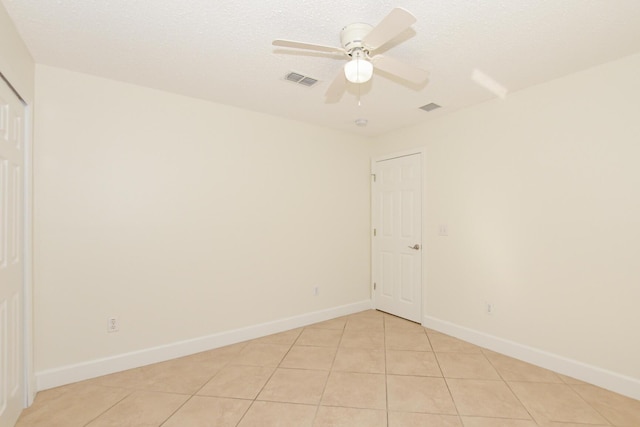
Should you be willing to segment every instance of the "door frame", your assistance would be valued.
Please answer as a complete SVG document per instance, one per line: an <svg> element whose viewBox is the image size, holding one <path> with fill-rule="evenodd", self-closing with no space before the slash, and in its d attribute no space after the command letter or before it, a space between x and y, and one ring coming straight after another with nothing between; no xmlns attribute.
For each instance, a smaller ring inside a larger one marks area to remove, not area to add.
<svg viewBox="0 0 640 427"><path fill-rule="evenodd" d="M22 96L4 74L0 70L0 82L7 85L20 101L24 109L23 131L24 139L23 194L23 219L22 229L23 267L23 281L22 285L23 303L23 350L24 408L30 407L33 402L37 391L37 387L34 373L33 334L33 116L32 103Z"/></svg>
<svg viewBox="0 0 640 427"><path fill-rule="evenodd" d="M424 320L426 309L425 299L426 295L426 264L428 248L426 228L426 211L427 203L426 190L427 186L426 177L426 146L420 146L414 148L400 151L396 151L383 154L371 158L370 168L372 179L376 169L376 163L387 160L414 155L419 155L421 163L421 219L421 239L422 243L421 258L421 262L422 266L421 271L421 319L420 323L424 325ZM375 267L373 225L373 221L375 205L374 200L374 190L373 185L370 185L370 222L371 226L370 263L371 267L370 274L371 280L370 289L373 308L377 309L376 293L374 290L374 275Z"/></svg>

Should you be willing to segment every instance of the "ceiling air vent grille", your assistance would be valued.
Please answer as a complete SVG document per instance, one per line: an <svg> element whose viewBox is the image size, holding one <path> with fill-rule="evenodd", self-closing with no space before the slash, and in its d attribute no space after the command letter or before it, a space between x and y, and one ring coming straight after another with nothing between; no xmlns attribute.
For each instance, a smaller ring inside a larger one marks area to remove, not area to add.
<svg viewBox="0 0 640 427"><path fill-rule="evenodd" d="M310 77L306 77L301 80L298 83L303 85L306 86L310 87L317 83L318 81L319 80Z"/></svg>
<svg viewBox="0 0 640 427"><path fill-rule="evenodd" d="M307 87L311 87L316 84L318 80L295 72L290 72L284 76L284 80L299 84Z"/></svg>
<svg viewBox="0 0 640 427"><path fill-rule="evenodd" d="M433 103L430 103L418 108L427 112L430 112L436 109L441 108L441 106L437 104Z"/></svg>

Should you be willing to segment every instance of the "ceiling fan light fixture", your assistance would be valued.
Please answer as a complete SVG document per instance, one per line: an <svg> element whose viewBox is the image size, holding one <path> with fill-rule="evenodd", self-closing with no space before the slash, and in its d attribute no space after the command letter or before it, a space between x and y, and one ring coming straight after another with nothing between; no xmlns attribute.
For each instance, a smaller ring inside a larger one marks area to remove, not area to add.
<svg viewBox="0 0 640 427"><path fill-rule="evenodd" d="M370 80L372 76L373 72L373 64L361 56L363 56L362 53L359 51L353 54L353 59L346 64L344 68L345 75L348 81L355 83L364 83Z"/></svg>

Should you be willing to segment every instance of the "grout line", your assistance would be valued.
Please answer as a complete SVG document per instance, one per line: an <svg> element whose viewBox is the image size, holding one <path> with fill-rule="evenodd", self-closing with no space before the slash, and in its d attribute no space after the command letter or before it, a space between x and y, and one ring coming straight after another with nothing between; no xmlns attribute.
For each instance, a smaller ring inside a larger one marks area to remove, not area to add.
<svg viewBox="0 0 640 427"><path fill-rule="evenodd" d="M453 397L451 390L446 377L445 378L444 373L440 365L440 361L439 361L436 353L434 351L434 355L439 368L442 375L442 378L449 394L449 396L453 404L457 414L458 418L461 422L462 423L461 415L455 400Z"/></svg>
<svg viewBox="0 0 640 427"><path fill-rule="evenodd" d="M507 381L503 379L504 384L506 385L509 390L520 404L525 410L533 422L534 421L538 425L538 421L533 415L529 409L515 392Z"/></svg>
<svg viewBox="0 0 640 427"><path fill-rule="evenodd" d="M197 395L205 386L215 378L228 366L230 366L230 360L227 361L227 362L222 365L218 371L214 374L206 381L202 384L202 386L197 389L192 395L193 396ZM241 350L237 352L239 353Z"/></svg>
<svg viewBox="0 0 640 427"><path fill-rule="evenodd" d="M279 364L274 367L272 372L267 379L260 389L255 395L252 399L245 399L251 402L236 424L237 427L240 424L248 412L250 411L257 399L260 394L264 389L267 383L271 380L278 368ZM271 366L262 366L262 368L271 368ZM286 356L288 352L283 356L281 362ZM292 344L289 350L294 346ZM244 365L237 365L240 366L246 366Z"/></svg>
<svg viewBox="0 0 640 427"><path fill-rule="evenodd" d="M601 413L597 408L592 405L585 399L573 388L571 384L563 384L566 386L581 400L590 407L607 422L610 426L614 425L612 421L610 421L608 417Z"/></svg>
<svg viewBox="0 0 640 427"><path fill-rule="evenodd" d="M335 359L336 361L338 353L340 350L340 348L348 322L349 316L346 316L344 325L341 330L340 338L330 367L327 376L320 398L316 407L316 411L314 415L314 418L313 422L315 423L320 407L326 391L327 385L335 364Z"/></svg>
<svg viewBox="0 0 640 427"><path fill-rule="evenodd" d="M538 424L537 420L533 416L533 415L521 400L511 387L510 385L500 372L495 365L491 360L485 353L483 348L482 354L485 358L497 373L500 379L506 386L512 394L520 404L525 410L531 419L534 423Z"/></svg>
<svg viewBox="0 0 640 427"><path fill-rule="evenodd" d="M168 422L170 418L171 418L188 402L194 397L194 395L190 395L183 403L170 414L168 416L165 420L161 422L159 426L161 427Z"/></svg>
<svg viewBox="0 0 640 427"><path fill-rule="evenodd" d="M130 391L130 393L129 393L121 399L116 402L100 413L85 424L84 425L85 427L91 423L99 418L107 412L113 408L136 392L138 390L124 389Z"/></svg>
<svg viewBox="0 0 640 427"><path fill-rule="evenodd" d="M385 384L386 418L387 427L390 423L389 416L390 411L389 404L389 389L388 380L387 359L386 336L387 333L386 328L386 317L383 317L383 348L384 366Z"/></svg>

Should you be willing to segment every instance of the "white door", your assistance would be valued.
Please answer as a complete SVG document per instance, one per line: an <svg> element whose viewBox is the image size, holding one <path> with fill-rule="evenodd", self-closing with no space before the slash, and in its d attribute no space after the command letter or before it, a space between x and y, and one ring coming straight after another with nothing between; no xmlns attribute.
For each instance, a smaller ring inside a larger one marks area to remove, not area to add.
<svg viewBox="0 0 640 427"><path fill-rule="evenodd" d="M24 398L23 339L23 257L23 197L24 187L23 183L24 169L24 106L4 81L0 78L0 427L13 426L23 408Z"/></svg>
<svg viewBox="0 0 640 427"><path fill-rule="evenodd" d="M372 218L374 230L372 263L374 287L374 301L377 309L417 322L421 323L422 305L422 261L423 257L422 238L422 186L421 153L374 162L373 166L374 180L372 187Z"/></svg>

